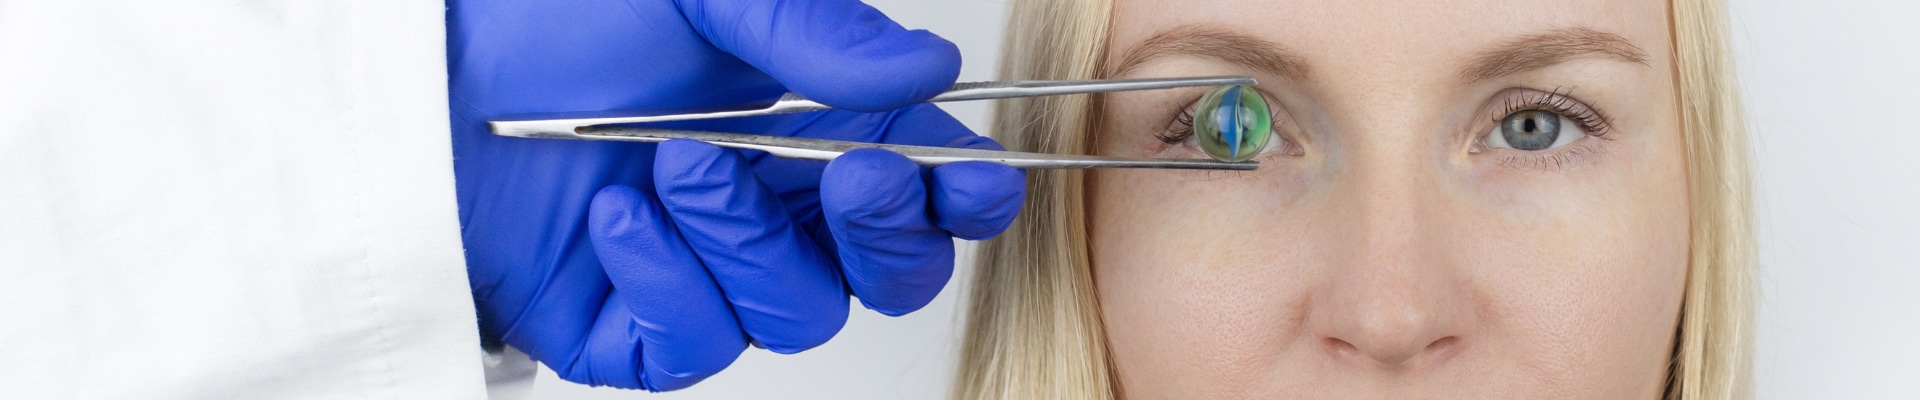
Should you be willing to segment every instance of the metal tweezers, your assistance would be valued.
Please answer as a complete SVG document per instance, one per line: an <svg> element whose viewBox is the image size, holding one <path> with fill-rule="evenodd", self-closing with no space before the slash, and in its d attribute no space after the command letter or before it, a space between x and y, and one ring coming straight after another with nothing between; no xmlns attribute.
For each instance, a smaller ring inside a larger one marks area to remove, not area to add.
<svg viewBox="0 0 1920 400"><path fill-rule="evenodd" d="M596 112L518 115L489 121L490 128L495 135L529 138L649 142L660 142L672 139L690 139L724 147L764 151L779 157L813 160L830 160L848 151L865 148L881 148L900 154L921 165L932 166L965 161L983 161L1030 169L1077 168L1129 168L1254 170L1258 162L1228 162L1206 159L1138 158L1054 154L868 143L805 138L624 126L628 124L756 116L828 110L832 108L788 92L772 104L717 109L625 112ZM1240 76L1152 79L1064 81L999 81L960 83L927 102L943 102L1210 86L1249 85L1256 83L1253 78Z"/></svg>

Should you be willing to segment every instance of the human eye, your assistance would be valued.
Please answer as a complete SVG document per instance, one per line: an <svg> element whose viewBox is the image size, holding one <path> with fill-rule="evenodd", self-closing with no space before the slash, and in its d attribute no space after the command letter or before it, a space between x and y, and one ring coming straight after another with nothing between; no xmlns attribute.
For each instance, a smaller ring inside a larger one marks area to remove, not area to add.
<svg viewBox="0 0 1920 400"><path fill-rule="evenodd" d="M1174 119L1163 133L1156 136L1165 143L1182 145L1194 148L1217 160L1233 162L1247 161L1262 153L1290 148L1288 141L1275 133L1277 110L1272 107L1264 94L1249 86L1234 85L1214 88L1203 95Z"/></svg>
<svg viewBox="0 0 1920 400"><path fill-rule="evenodd" d="M1509 148L1529 152L1537 152L1569 145L1589 136L1602 137L1611 129L1608 119L1597 109L1556 90L1550 92L1526 91L1512 94L1494 114L1492 128L1482 137L1481 142L1487 149Z"/></svg>

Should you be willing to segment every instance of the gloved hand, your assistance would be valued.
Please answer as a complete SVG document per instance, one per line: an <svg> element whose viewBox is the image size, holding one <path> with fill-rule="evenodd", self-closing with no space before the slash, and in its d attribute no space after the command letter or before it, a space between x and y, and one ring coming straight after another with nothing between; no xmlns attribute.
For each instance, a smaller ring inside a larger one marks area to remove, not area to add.
<svg viewBox="0 0 1920 400"><path fill-rule="evenodd" d="M855 0L569 0L555 1L455 0L449 3L449 60L455 168L463 236L484 342L518 347L573 382L653 390L684 388L728 366L751 341L783 354L819 346L839 331L847 316L849 292L882 314L899 315L924 307L950 277L953 259L951 237L978 239L994 236L1011 222L1023 197L1023 173L995 164L959 163L926 170L889 151L852 151L830 163L781 159L688 141L645 144L504 138L488 134L484 119L517 113L698 107L769 101L788 89L843 110L742 119L672 123L662 127L890 143L999 149L935 107L916 104L947 88L957 76L960 58L954 45L925 31L908 31Z"/></svg>

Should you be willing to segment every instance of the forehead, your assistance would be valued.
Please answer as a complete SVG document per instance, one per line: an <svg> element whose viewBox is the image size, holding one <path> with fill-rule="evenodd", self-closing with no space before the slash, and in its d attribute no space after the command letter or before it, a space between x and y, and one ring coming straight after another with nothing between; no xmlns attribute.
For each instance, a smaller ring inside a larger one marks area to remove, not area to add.
<svg viewBox="0 0 1920 400"><path fill-rule="evenodd" d="M1526 1L1508 0L1410 1L1374 0L1115 0L1109 57L1119 57L1149 38L1174 28L1196 26L1233 31L1271 41L1300 56L1316 76L1330 72L1378 70L1395 71L1426 71L1437 65L1458 66L1478 52L1523 36L1557 29L1582 28L1618 35L1650 54L1655 62L1664 62L1670 47L1665 0Z"/></svg>

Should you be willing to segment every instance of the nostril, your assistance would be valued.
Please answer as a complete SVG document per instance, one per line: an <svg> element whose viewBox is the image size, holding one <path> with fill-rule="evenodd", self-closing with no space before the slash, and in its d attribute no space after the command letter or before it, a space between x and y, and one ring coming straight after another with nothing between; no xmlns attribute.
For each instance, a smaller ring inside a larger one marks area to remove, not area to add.
<svg viewBox="0 0 1920 400"><path fill-rule="evenodd" d="M1449 358L1459 350L1461 341L1457 336L1446 336L1431 343L1420 353L1425 356L1421 362L1430 364L1437 363L1444 363L1444 360Z"/></svg>
<svg viewBox="0 0 1920 400"><path fill-rule="evenodd" d="M1346 359L1349 358L1362 358L1367 357L1357 347L1347 341L1336 338L1325 338L1328 351L1333 353L1338 358Z"/></svg>
<svg viewBox="0 0 1920 400"><path fill-rule="evenodd" d="M1385 248L1368 251L1366 262L1350 266L1331 280L1306 316L1315 344L1340 363L1357 368L1407 371L1432 369L1472 347L1465 334L1473 331L1476 320L1472 297L1457 277L1444 274L1452 268L1427 268L1431 260L1410 249Z"/></svg>
<svg viewBox="0 0 1920 400"><path fill-rule="evenodd" d="M1421 347L1407 346L1385 346L1378 344L1357 345L1344 339L1329 337L1323 339L1326 351L1338 359L1389 367L1402 367L1414 364L1429 364L1448 357L1457 350L1461 341L1457 336L1447 336L1432 341Z"/></svg>

